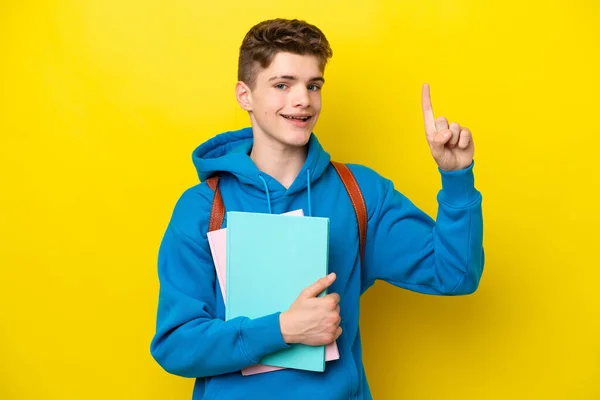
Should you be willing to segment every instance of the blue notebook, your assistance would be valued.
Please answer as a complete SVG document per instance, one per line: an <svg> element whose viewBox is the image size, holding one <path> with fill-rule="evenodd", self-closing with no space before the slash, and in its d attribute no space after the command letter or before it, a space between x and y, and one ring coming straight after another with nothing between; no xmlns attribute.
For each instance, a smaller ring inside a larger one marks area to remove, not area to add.
<svg viewBox="0 0 600 400"><path fill-rule="evenodd" d="M238 212L227 212L226 301L226 321L241 316L256 318L288 309L303 289L328 274L329 218ZM325 370L325 346L311 346L300 344L293 344L289 348L267 355L260 360L260 364L286 368L293 368L321 372ZM325 296L325 291L319 295Z"/></svg>

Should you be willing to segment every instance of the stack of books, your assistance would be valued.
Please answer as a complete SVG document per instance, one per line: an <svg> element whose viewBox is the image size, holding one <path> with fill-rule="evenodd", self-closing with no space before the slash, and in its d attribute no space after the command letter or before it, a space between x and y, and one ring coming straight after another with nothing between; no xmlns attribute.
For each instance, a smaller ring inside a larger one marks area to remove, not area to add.
<svg viewBox="0 0 600 400"><path fill-rule="evenodd" d="M306 287L328 274L329 218L304 216L301 209L283 214L269 214L245 212L227 212L227 228L209 232L208 239L221 292L225 300L226 320L240 317L257 318L277 312L285 312ZM251 375L289 368L320 372L324 372L326 361L339 359L338 345L334 342L326 346L312 346L301 344L293 344L288 348L265 356L257 364L241 370L243 375ZM325 296L325 291L318 296Z"/></svg>

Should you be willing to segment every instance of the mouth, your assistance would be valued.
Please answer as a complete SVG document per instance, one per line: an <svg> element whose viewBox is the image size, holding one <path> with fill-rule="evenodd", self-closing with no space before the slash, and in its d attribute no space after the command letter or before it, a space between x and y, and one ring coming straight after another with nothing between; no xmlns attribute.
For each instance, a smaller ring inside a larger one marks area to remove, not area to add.
<svg viewBox="0 0 600 400"><path fill-rule="evenodd" d="M281 114L282 117L289 120L294 121L306 122L310 119L313 117L310 115L303 115L299 116L289 115L285 115Z"/></svg>

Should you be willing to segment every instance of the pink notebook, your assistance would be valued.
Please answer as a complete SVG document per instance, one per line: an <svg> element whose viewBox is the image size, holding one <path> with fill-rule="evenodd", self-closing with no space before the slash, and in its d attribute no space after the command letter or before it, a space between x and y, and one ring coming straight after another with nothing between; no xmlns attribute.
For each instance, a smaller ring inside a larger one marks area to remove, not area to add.
<svg viewBox="0 0 600 400"><path fill-rule="evenodd" d="M226 299L226 242L227 234L226 227L215 231L208 232L208 239L219 283L223 298ZM284 368L259 364L242 369L242 374L246 376L251 375L279 370ZM336 360L339 359L339 352L336 341L325 347L325 355L326 361ZM304 216L302 209L286 213L283 215L289 215Z"/></svg>

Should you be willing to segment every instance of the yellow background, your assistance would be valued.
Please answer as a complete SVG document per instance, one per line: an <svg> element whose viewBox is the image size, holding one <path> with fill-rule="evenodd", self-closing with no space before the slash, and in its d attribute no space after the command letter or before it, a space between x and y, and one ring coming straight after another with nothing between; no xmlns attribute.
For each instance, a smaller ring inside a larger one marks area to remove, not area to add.
<svg viewBox="0 0 600 400"><path fill-rule="evenodd" d="M596 288L600 277L597 253L598 202L600 29L597 24L600 6L592 0L482 2L478 0L434 1L306 1L289 6L266 2L24 0L0 2L0 307L0 399L190 399L192 381L168 375L153 362L148 350L154 327L158 285L155 266L158 245L175 201L184 189L198 182L189 156L196 145L217 133L249 124L234 98L237 51L244 33L257 21L278 16L304 18L322 28L332 43L335 55L326 73L323 115L316 132L336 160L365 163L393 179L400 189L431 215L435 215L439 177L425 140L420 104L421 83L431 83L434 112L471 128L475 136L476 185L484 194L486 269L478 293L468 297L442 298L419 295L379 283L364 296L362 315L365 364L375 399L600 399L600 303Z"/></svg>

